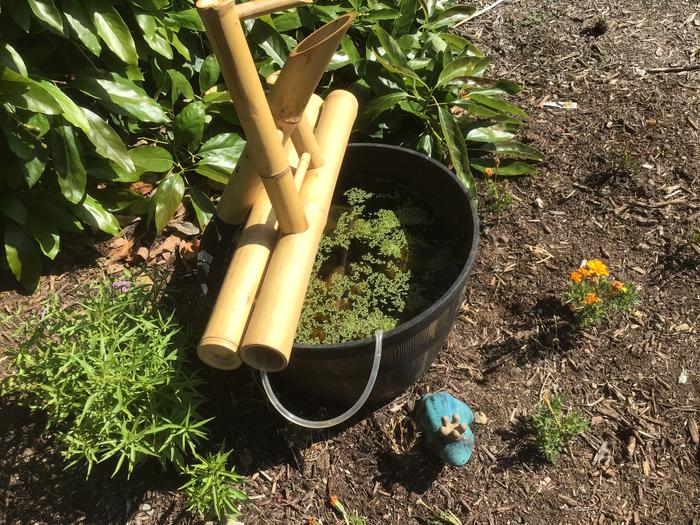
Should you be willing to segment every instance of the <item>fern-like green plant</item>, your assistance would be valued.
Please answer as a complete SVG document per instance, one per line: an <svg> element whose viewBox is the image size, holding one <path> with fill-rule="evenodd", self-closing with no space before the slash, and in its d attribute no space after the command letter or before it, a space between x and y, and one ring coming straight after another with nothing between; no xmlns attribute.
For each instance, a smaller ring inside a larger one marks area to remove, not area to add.
<svg viewBox="0 0 700 525"><path fill-rule="evenodd" d="M560 395L550 396L547 392L533 414L532 419L536 432L536 440L538 449L544 459L551 463L555 462L557 457L563 450L566 444L587 430L588 422L578 413L572 410L564 414L563 407L566 398Z"/></svg>

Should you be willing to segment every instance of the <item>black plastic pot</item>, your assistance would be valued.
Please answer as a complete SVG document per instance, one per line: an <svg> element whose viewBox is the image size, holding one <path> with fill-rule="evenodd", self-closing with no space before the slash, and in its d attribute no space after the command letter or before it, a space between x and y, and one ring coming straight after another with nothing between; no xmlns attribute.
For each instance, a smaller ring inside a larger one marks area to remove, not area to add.
<svg viewBox="0 0 700 525"><path fill-rule="evenodd" d="M476 253L478 241L478 218L473 204L464 187L449 169L429 157L408 149L388 145L359 143L348 146L340 174L337 194L358 183L357 176L388 179L417 192L443 214L446 226L451 229L450 236L455 239L462 268L451 286L432 306L419 315L384 334L381 364L377 380L368 402L378 402L391 398L414 383L429 367L443 345L461 304L465 287ZM314 345L298 344L294 346L288 368L281 372L269 375L274 380L279 376L304 391L327 401L351 405L361 394L367 382L371 367L375 344L374 337L364 339L340 344ZM212 226L203 238L202 249L205 259L215 252L213 244L225 241L230 232L220 232L212 220ZM209 273L209 267L200 265L200 273Z"/></svg>

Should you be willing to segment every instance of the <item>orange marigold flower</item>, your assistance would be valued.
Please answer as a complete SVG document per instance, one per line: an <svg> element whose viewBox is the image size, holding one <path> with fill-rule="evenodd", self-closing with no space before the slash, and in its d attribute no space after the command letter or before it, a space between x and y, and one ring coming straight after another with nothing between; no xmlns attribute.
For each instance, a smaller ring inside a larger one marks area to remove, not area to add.
<svg viewBox="0 0 700 525"><path fill-rule="evenodd" d="M580 271L575 271L570 274L570 279L575 282L577 283L581 282L584 276L582 275Z"/></svg>
<svg viewBox="0 0 700 525"><path fill-rule="evenodd" d="M308 517L308 524L311 525L319 525L319 522L317 518L315 517Z"/></svg>
<svg viewBox="0 0 700 525"><path fill-rule="evenodd" d="M627 288L622 281L614 280L612 284L613 289L618 292L625 293L627 292Z"/></svg>
<svg viewBox="0 0 700 525"><path fill-rule="evenodd" d="M594 303L600 302L600 297L595 293L591 292L586 295L583 300L583 304L590 305Z"/></svg>
<svg viewBox="0 0 700 525"><path fill-rule="evenodd" d="M489 177L493 176L493 174L494 172L492 168L488 167L487 166L484 170L484 172L485 176Z"/></svg>
<svg viewBox="0 0 700 525"><path fill-rule="evenodd" d="M330 505L334 506L335 507L339 503L339 499L336 495L332 495L331 497L330 495L329 501Z"/></svg>
<svg viewBox="0 0 700 525"><path fill-rule="evenodd" d="M587 269L588 268L579 268L578 271L584 278L588 277L592 275L592 272Z"/></svg>
<svg viewBox="0 0 700 525"><path fill-rule="evenodd" d="M609 275L607 267L600 259L594 259L587 262L587 266L590 271L595 275L600 276L605 276Z"/></svg>

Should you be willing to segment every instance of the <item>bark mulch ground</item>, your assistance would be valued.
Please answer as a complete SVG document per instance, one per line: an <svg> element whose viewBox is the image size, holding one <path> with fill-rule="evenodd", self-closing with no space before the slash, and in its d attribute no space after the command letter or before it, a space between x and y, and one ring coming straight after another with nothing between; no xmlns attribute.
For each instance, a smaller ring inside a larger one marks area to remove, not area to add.
<svg viewBox="0 0 700 525"><path fill-rule="evenodd" d="M519 101L532 116L522 138L547 153L538 175L509 182L514 201L497 216L481 198L481 247L462 310L444 348L424 378L410 390L356 422L334 432L310 433L283 425L263 401L260 387L249 372L226 373L203 370L211 386L212 412L219 416L212 432L236 451L238 469L249 476L247 491L253 498L239 518L246 524L305 524L311 516L326 524L342 523L326 504L332 493L368 524L440 523L429 509L451 510L465 524L700 523L700 334L700 98L700 71L684 71L688 64L700 64L700 12L696 1L607 0L570 2L559 0L523 0L503 3L462 30L491 56L498 76L522 82L524 88ZM43 429L43 420L6 399L0 400L0 523L200 523L185 510L177 480L147 468L128 482L99 473L87 482L78 471L64 471L58 449ZM464 468L447 468L420 450L400 456L392 450L391 423L411 411L420 394L443 388L455 394L489 419L474 427L477 445L473 460ZM642 303L634 311L599 329L572 331L562 296L568 275L585 258L602 257L617 277L638 283ZM536 452L529 417L544 391L562 392L570 405L589 418L591 427L554 465L542 463ZM64 269L42 280L40 295L27 299L5 291L1 304L7 314L36 304L51 287L69 292L100 273L89 266ZM576 109L547 108L547 102L576 102ZM177 282L195 279L181 274Z"/></svg>

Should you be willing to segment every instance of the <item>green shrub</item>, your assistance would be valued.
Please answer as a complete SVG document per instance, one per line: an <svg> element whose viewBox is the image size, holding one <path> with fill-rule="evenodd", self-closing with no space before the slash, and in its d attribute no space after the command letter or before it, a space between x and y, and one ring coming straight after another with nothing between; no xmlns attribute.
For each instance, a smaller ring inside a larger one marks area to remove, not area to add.
<svg viewBox="0 0 700 525"><path fill-rule="evenodd" d="M28 319L24 324L25 333L16 350L8 352L15 372L2 382L3 394L13 394L32 409L46 412L49 428L62 444L62 453L70 465L86 465L89 476L96 464L108 463L114 475L121 472L128 477L142 464L151 459L184 473L199 476L198 466L186 466L190 457L199 457L199 451L207 438L207 422L198 411L203 399L201 392L202 382L190 368L183 354L193 343L188 334L182 331L172 317L163 315L159 309L160 290L123 281L92 286L72 305L65 307L54 297L47 301L40 317ZM220 473L210 466L209 474L222 477L212 489L212 496L223 503L233 490L226 480L237 483L229 474L224 463ZM195 476L192 483L200 483Z"/></svg>
<svg viewBox="0 0 700 525"><path fill-rule="evenodd" d="M557 457L563 450L566 444L588 429L588 423L579 413L572 411L565 414L563 411L564 397L560 395L550 396L545 394L542 401L537 407L532 419L535 427L538 450L547 461L554 463Z"/></svg>
<svg viewBox="0 0 700 525"><path fill-rule="evenodd" d="M236 117L191 0L120 0L84 5L76 0L7 0L0 8L0 148L0 155L15 160L0 176L0 213L7 265L26 290L31 291L37 286L43 256L53 259L59 251L62 232L80 232L85 226L114 235L120 228L114 213L144 215L159 231L166 225L185 196L201 227L214 211L209 195L227 181L244 145ZM416 148L450 164L475 196L471 170L483 171L492 154L538 160L542 154L512 140L525 113L501 99L519 89L515 83L484 78L488 61L470 41L446 31L454 24L472 16L475 10L449 2L330 0L245 22L257 65L264 76L279 68L296 41L339 14L354 9L360 14L331 64L321 88L349 87L359 95L363 109L357 130L379 140ZM516 160L501 165L502 176L532 172L532 166ZM156 188L145 197L129 187L142 179ZM463 113L449 111L455 106Z"/></svg>

